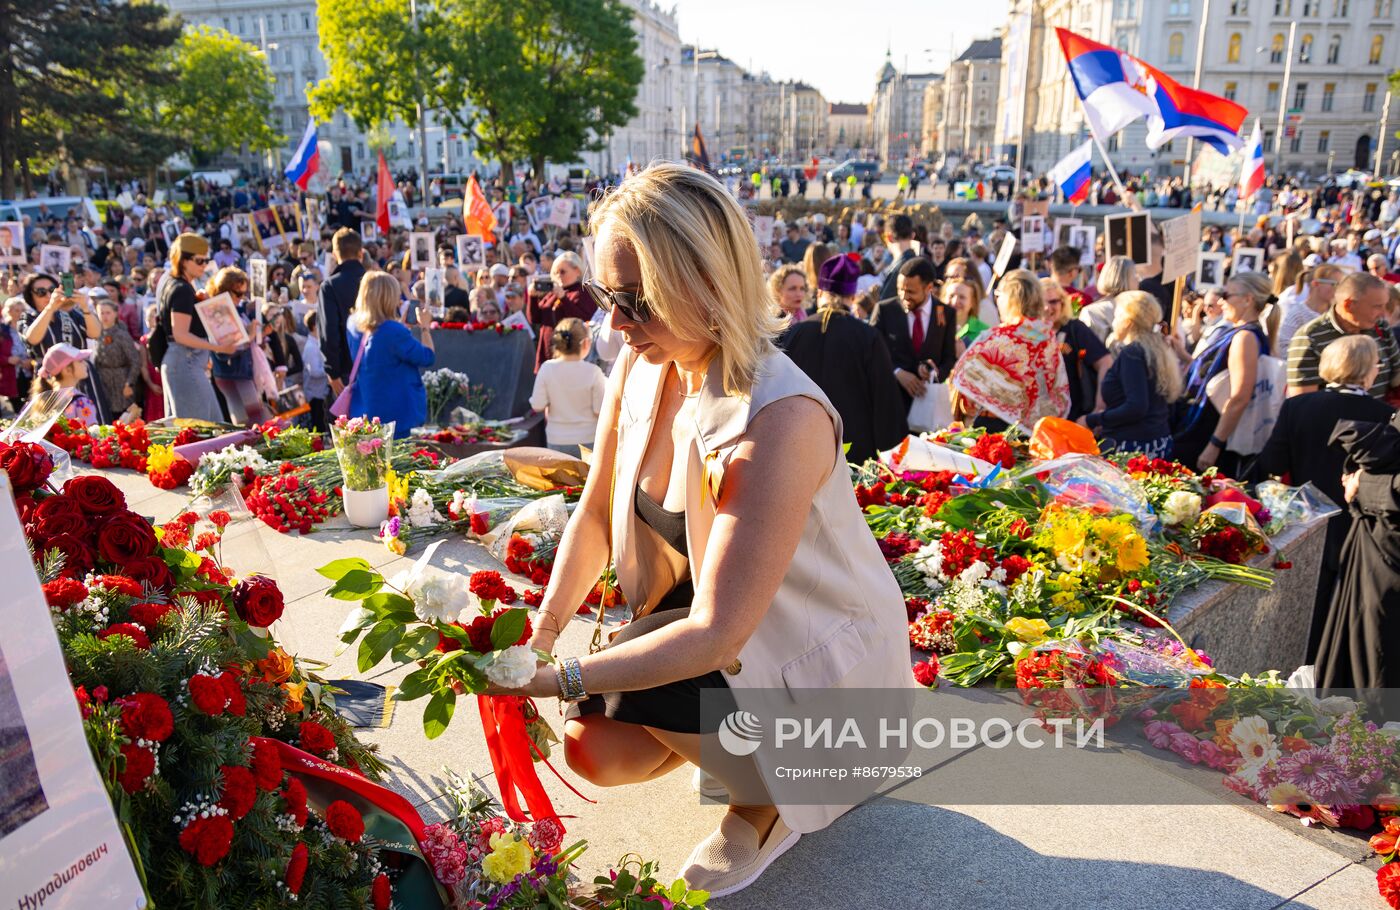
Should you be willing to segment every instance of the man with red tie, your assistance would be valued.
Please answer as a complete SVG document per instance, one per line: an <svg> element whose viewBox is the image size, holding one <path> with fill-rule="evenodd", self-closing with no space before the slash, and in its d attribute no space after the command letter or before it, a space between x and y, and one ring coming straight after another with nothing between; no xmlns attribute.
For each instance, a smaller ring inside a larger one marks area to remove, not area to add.
<svg viewBox="0 0 1400 910"><path fill-rule="evenodd" d="M925 393L927 383L945 381L956 361L955 345L957 324L953 308L937 301L933 294L936 284L935 269L929 260L919 257L906 261L899 269L897 282L898 296L878 303L869 321L885 339L906 406Z"/></svg>

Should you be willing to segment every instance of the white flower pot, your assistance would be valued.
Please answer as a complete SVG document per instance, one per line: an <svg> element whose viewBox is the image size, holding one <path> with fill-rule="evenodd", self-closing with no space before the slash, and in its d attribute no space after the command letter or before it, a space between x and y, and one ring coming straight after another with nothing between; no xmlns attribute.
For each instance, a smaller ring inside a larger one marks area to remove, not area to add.
<svg viewBox="0 0 1400 910"><path fill-rule="evenodd" d="M343 489L342 494L345 513L348 520L353 526L364 528L377 528L388 518L389 502L387 486L382 486L372 490L362 491Z"/></svg>

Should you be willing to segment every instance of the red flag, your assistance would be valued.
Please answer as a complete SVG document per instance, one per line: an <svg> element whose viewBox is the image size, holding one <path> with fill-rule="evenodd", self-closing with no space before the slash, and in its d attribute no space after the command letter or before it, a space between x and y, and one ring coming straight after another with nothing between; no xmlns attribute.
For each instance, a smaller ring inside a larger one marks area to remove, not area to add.
<svg viewBox="0 0 1400 910"><path fill-rule="evenodd" d="M383 237L388 237L391 229L389 210L389 202L394 192L394 183L386 161L381 151L378 156L377 197L376 223Z"/></svg>
<svg viewBox="0 0 1400 910"><path fill-rule="evenodd" d="M480 234L486 243L495 243L494 231L498 226L494 213L485 196L474 173L469 179L463 202L463 218L466 234Z"/></svg>

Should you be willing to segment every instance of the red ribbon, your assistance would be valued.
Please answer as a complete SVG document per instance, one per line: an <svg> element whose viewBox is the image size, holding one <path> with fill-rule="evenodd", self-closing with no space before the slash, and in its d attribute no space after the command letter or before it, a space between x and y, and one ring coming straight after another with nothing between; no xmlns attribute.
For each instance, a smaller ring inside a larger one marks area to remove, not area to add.
<svg viewBox="0 0 1400 910"><path fill-rule="evenodd" d="M524 713L525 697L479 695L477 699L489 755L498 781L501 801L508 816L515 822L536 821L547 818L560 819L535 771L533 754L539 753L526 732ZM541 756L544 763L573 793L588 802L592 802L571 785ZM523 795L528 812L521 807L517 791Z"/></svg>

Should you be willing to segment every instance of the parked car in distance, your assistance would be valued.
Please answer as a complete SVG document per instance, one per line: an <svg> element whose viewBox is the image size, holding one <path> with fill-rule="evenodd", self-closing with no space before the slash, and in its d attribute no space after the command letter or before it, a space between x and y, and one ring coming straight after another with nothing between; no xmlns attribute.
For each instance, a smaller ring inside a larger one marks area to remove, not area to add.
<svg viewBox="0 0 1400 910"><path fill-rule="evenodd" d="M859 181L864 181L868 176L877 181L883 177L878 162L848 159L828 172L832 180L844 180L853 173Z"/></svg>

